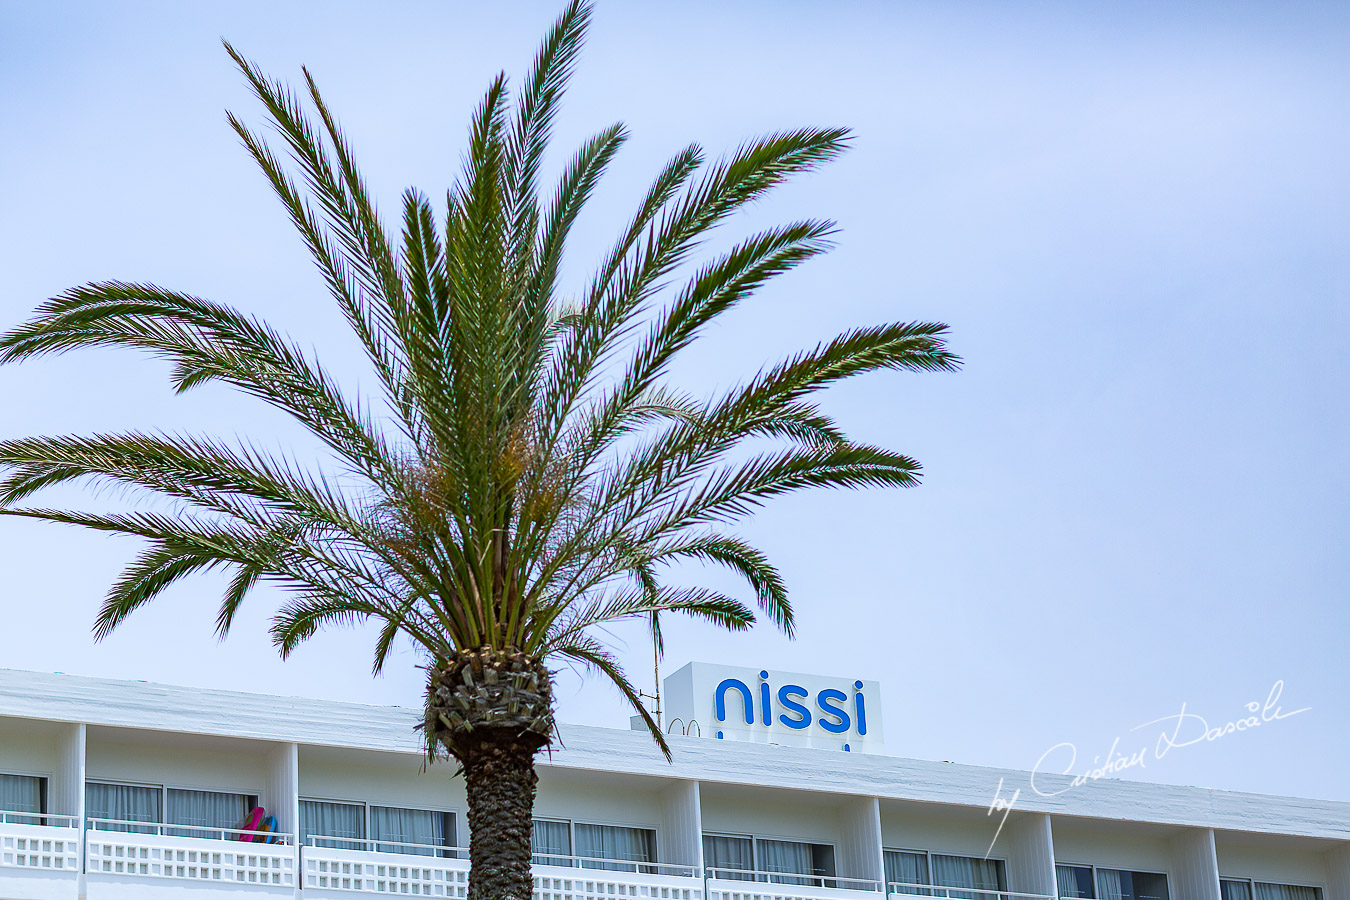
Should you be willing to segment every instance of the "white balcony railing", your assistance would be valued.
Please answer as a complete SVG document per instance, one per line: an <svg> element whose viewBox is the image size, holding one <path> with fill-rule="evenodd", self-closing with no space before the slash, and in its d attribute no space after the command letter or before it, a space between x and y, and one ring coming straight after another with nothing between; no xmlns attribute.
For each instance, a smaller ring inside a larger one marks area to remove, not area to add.
<svg viewBox="0 0 1350 900"><path fill-rule="evenodd" d="M706 871L708 900L850 900L857 897L859 892L870 892L879 896L883 885L879 881L819 875L806 875L777 872L710 867Z"/></svg>
<svg viewBox="0 0 1350 900"><path fill-rule="evenodd" d="M467 893L469 864L468 849L311 835L302 853L306 897L343 896L352 892L411 895L438 898L464 898ZM586 857L549 856L546 864L533 864L534 900L613 900L617 897L656 900L704 900L704 891L697 867Z"/></svg>
<svg viewBox="0 0 1350 900"><path fill-rule="evenodd" d="M250 831L104 819L89 819L86 837L86 870L90 877L102 880L148 879L152 882L192 883L205 886L243 885L259 889L274 888L279 892L292 893L296 882L295 852L290 835ZM242 837L260 835L278 842L242 841Z"/></svg>
<svg viewBox="0 0 1350 900"><path fill-rule="evenodd" d="M925 884L892 882L887 885L887 894L893 896L935 898L939 900L1055 900L1054 896L1020 892L967 888L960 888Z"/></svg>
<svg viewBox="0 0 1350 900"><path fill-rule="evenodd" d="M0 868L48 872L68 872L73 875L78 873L78 821L75 817L45 814L0 811Z"/></svg>
<svg viewBox="0 0 1350 900"><path fill-rule="evenodd" d="M533 900L613 900L617 898L647 898L651 900L704 900L704 884L695 866L584 857L550 855L545 857L537 857L532 868L534 885Z"/></svg>
<svg viewBox="0 0 1350 900"><path fill-rule="evenodd" d="M0 811L0 896L28 897L37 900L56 900L75 896L79 867L79 832L77 819L67 816Z"/></svg>

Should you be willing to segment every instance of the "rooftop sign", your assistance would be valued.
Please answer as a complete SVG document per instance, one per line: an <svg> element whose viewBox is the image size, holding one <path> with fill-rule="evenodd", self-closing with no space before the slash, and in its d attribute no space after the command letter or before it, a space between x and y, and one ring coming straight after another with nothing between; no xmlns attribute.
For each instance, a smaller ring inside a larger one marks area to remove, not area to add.
<svg viewBox="0 0 1350 900"><path fill-rule="evenodd" d="M879 682L703 663L690 663L664 679L667 732L716 739L747 741L871 753L884 753Z"/></svg>

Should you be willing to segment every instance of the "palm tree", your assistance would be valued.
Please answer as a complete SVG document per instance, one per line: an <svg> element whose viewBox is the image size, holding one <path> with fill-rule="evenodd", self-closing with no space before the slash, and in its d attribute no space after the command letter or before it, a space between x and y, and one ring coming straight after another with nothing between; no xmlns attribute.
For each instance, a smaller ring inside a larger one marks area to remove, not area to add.
<svg viewBox="0 0 1350 900"><path fill-rule="evenodd" d="M618 123L593 136L570 158L551 192L538 183L551 127L587 28L589 4L573 0L548 33L515 100L498 74L473 115L463 169L439 211L416 189L403 193L401 233L386 229L340 128L306 69L304 92L294 93L225 44L280 135L285 158L232 113L228 119L280 199L371 364L379 391L357 400L317 360L257 318L213 302L145 283L105 282L82 285L42 304L32 320L0 338L0 362L104 344L132 347L169 361L176 391L219 380L289 414L324 444L328 456L311 467L245 442L169 434L38 437L0 442L0 512L140 537L145 548L110 589L94 629L101 639L136 609L191 573L223 567L232 573L216 622L224 636L246 595L261 581L288 591L271 631L283 657L323 626L373 622L377 673L400 638L410 640L428 660L424 733L429 754L454 757L466 777L471 837L470 898L529 898L534 758L555 733L550 665L572 660L609 678L632 704L668 755L665 741L598 629L614 621L677 611L738 631L756 620L747 603L708 588L667 583L671 563L722 565L745 579L760 611L790 635L794 622L783 581L763 553L724 529L772 496L807 487L912 486L920 470L912 458L850 441L810 397L838 380L876 369L949 370L957 367L939 323L890 324L850 331L762 370L722 395L698 400L666 384L668 366L714 319L754 294L765 282L828 249L833 223L807 219L757 233L674 281L711 229L794 174L814 168L845 149L846 130L810 128L773 134L712 163L694 144L669 159L588 281L563 289L559 271L576 218L627 135ZM173 502L121 514L35 507L20 503L42 488L83 477Z"/></svg>

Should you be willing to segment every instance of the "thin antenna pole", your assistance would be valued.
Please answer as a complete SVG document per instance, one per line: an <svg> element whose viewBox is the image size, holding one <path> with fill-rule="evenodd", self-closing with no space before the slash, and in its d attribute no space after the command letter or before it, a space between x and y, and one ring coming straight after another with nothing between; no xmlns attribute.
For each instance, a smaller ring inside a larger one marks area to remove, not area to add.
<svg viewBox="0 0 1350 900"><path fill-rule="evenodd" d="M653 650L655 685L654 699L655 703L655 713L658 729L664 731L662 719L660 662L660 650L659 631L653 628ZM654 622L656 614L653 612Z"/></svg>

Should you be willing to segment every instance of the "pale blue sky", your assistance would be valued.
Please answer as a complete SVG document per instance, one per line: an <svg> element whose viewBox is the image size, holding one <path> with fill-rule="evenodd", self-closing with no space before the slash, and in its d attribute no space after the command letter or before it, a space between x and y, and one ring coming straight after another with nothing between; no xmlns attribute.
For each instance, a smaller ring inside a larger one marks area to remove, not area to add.
<svg viewBox="0 0 1350 900"><path fill-rule="evenodd" d="M660 161L691 139L719 151L762 131L803 124L847 124L858 132L851 154L732 223L728 235L792 216L834 216L843 228L835 253L782 280L715 330L680 371L686 386L705 391L744 377L772 358L852 326L899 319L943 319L967 365L960 375L876 375L831 391L824 402L857 437L912 453L926 465L927 484L912 492L823 493L776 501L743 529L784 568L801 620L795 643L767 629L732 637L695 624L670 624L668 668L696 659L881 680L891 753L1026 768L1054 744L1076 743L1082 767L1139 724L1187 709L1220 724L1285 681L1285 707L1311 711L1259 730L1176 751L1130 778L1350 800L1341 750L1350 736L1348 507L1350 230L1350 6L1289 3L603 3L558 132L556 163L587 134L621 118L634 135L590 212L570 273L585 271ZM224 108L261 120L218 42L223 35L270 71L293 80L307 63L341 117L387 210L407 183L440 195L457 160L468 112L496 68L520 74L557 3L49 3L0 3L0 239L6 271L0 327L15 325L44 297L93 278L155 281L264 314L356 379L358 361L283 214L227 127ZM227 643L210 636L218 581L196 580L174 591L98 646L88 632L103 591L134 545L52 526L0 520L1 666L411 705L420 703L416 658L405 653L380 681L369 678L367 634L324 635L283 665L264 640L271 596L258 595ZM217 387L175 399L161 366L121 352L92 352L0 370L0 436L161 428L253 435L272 445L292 446L295 433L275 416ZM563 720L624 726L627 717L611 688L562 677ZM638 630L618 631L635 675L647 677L648 653Z"/></svg>

